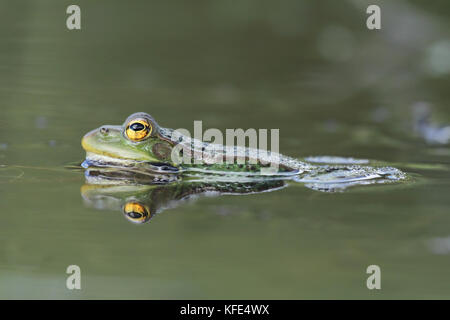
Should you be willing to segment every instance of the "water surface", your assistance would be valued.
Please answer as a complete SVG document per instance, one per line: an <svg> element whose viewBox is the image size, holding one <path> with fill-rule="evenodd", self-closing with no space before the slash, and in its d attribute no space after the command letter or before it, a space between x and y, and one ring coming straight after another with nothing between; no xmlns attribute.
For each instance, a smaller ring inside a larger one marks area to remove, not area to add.
<svg viewBox="0 0 450 320"><path fill-rule="evenodd" d="M416 1L382 2L383 22L381 31L366 30L364 2L303 1L261 2L245 1L235 5L224 1L204 1L194 4L137 2L131 6L123 1L78 1L82 11L82 31L69 31L65 27L67 1L5 1L0 4L0 113L0 298L154 298L289 298L450 298L450 151L448 143L427 140L417 126L417 108L432 111L429 124L438 127L450 124L448 1L433 1L433 5ZM128 222L118 210L99 210L85 205L79 190L86 181L82 171L64 169L66 164L84 160L80 139L89 130L104 124L120 124L131 112L147 111L164 127L193 129L193 120L202 120L205 128L280 128L280 153L296 157L325 155L381 160L398 167L412 176L412 182L388 185L363 186L336 193L317 192L298 184L273 192L241 196L204 197L167 210L140 226ZM66 267L74 263L82 267L82 290L66 290ZM366 266L378 264L382 271L382 290L372 291L366 289Z"/></svg>

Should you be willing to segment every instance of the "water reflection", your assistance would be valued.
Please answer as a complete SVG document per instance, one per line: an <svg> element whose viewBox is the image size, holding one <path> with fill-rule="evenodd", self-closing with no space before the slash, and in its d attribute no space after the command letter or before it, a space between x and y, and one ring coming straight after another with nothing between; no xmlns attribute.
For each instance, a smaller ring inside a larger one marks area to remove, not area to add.
<svg viewBox="0 0 450 320"><path fill-rule="evenodd" d="M288 186L285 180L267 180L238 182L234 181L216 181L182 180L178 177L156 174L152 176L135 174L131 175L123 171L97 169L85 171L86 182L80 190L86 206L101 210L121 211L128 221L140 224L148 222L154 215L162 212L166 209L175 207L201 196L242 195L273 191Z"/></svg>
<svg viewBox="0 0 450 320"><path fill-rule="evenodd" d="M121 211L128 220L134 223L146 223L156 214L161 212L168 208L173 208L189 200L201 196L237 195L253 194L278 190L291 184L301 184L307 188L317 191L326 192L340 192L354 186L394 183L408 180L405 174L396 168L389 167L365 166L370 161L363 159L320 156L306 158L308 162L315 164L315 169L298 175L272 176L249 176L221 174L161 172L113 167L90 167L86 169L85 174L86 183L81 187L81 194L86 205L95 209Z"/></svg>

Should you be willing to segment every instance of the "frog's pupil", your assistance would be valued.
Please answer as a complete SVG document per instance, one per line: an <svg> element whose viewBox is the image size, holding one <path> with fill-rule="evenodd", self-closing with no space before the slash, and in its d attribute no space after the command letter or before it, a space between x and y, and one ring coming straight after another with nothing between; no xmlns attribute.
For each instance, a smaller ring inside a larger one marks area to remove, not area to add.
<svg viewBox="0 0 450 320"><path fill-rule="evenodd" d="M135 219L138 218L142 217L142 214L140 213L134 212L130 212L129 215L130 217Z"/></svg>
<svg viewBox="0 0 450 320"><path fill-rule="evenodd" d="M130 125L130 129L132 129L134 131L139 131L144 130L145 126L143 124L139 123L132 123L134 124Z"/></svg>

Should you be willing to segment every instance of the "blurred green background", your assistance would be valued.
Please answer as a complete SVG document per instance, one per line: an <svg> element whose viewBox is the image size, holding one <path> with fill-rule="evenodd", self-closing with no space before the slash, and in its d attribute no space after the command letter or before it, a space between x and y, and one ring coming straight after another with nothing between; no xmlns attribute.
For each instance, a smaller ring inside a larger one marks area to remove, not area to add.
<svg viewBox="0 0 450 320"><path fill-rule="evenodd" d="M287 298L450 298L450 152L448 144L430 143L414 126L416 106L426 106L432 113L430 123L439 127L450 124L449 98L450 52L449 21L450 5L448 1L233 1L215 0L189 2L177 1L0 1L0 298L134 298ZM375 159L411 165L406 170L414 179L414 183L351 189L345 193L327 194L297 186L271 193L238 197L205 198L165 211L147 224L136 226L126 221L117 211L98 211L84 206L79 191L84 182L83 173L64 169L64 164L83 160L80 138L88 131L103 124L121 124L129 114L139 111L149 112L164 127L193 129L193 120L202 120L204 128L280 128L280 152L291 156L330 155ZM66 290L66 267L72 263L82 267L82 291ZM373 263L382 267L382 290L371 291L366 288L366 268ZM382 30L371 31L366 28L367 5L379 4L382 12ZM66 29L66 7L73 3L81 6L81 30ZM424 169L414 164L440 165L439 169Z"/></svg>

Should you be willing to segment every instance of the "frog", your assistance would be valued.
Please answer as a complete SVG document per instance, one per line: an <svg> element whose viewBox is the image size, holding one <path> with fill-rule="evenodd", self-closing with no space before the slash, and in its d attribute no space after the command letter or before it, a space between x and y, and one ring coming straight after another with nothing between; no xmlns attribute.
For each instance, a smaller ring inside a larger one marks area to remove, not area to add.
<svg viewBox="0 0 450 320"><path fill-rule="evenodd" d="M228 181L285 180L300 182L311 189L330 192L343 190L350 186L395 182L409 179L407 174L399 169L363 159L347 158L332 156L308 157L301 159L263 150L241 146L227 146L200 141L173 129L160 126L150 114L143 112L132 113L121 125L104 125L91 131L84 135L81 144L86 153L86 157L81 166L87 170L98 169L130 175L159 175L163 177L176 176L185 179L207 179L217 181Z"/></svg>

